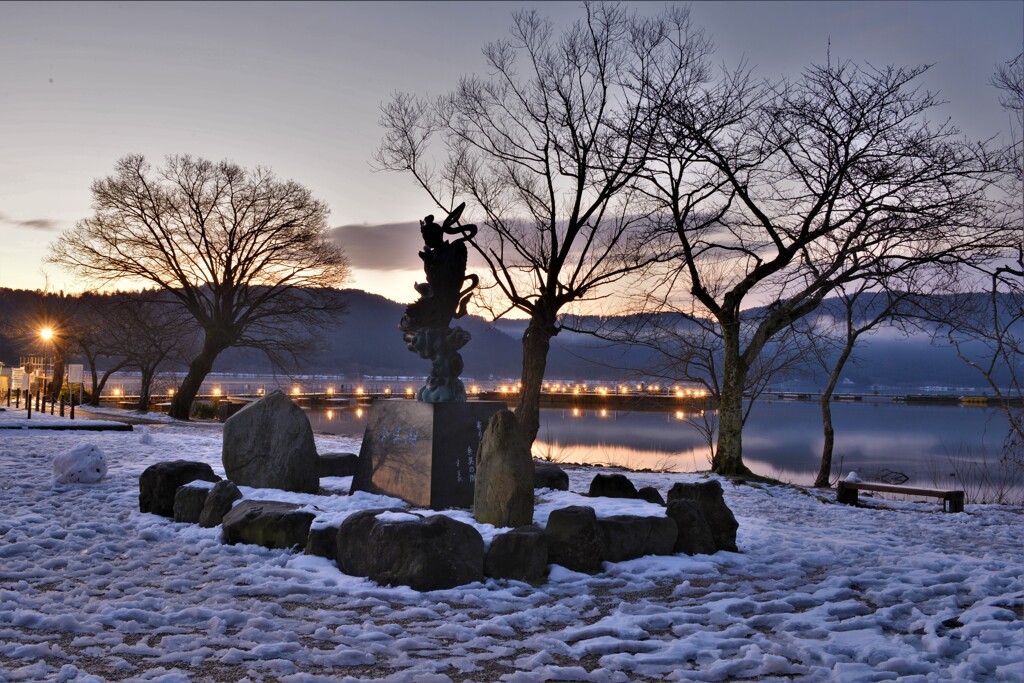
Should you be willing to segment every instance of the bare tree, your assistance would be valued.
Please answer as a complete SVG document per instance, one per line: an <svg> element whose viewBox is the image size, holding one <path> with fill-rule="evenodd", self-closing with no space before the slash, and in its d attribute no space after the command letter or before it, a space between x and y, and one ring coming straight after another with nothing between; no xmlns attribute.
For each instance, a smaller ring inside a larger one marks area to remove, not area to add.
<svg viewBox="0 0 1024 683"><path fill-rule="evenodd" d="M840 306L839 311L826 311L819 309L819 314L813 321L808 317L794 324L794 328L804 335L810 343L806 344L806 359L818 365L826 374L826 384L819 397L823 431L823 444L819 470L814 483L816 487L830 487L835 438L831 403L843 372L851 358L854 349L863 336L887 324L895 322L907 312L910 303L920 298L920 291L907 281L901 281L902 288L894 287L889 283L866 278L849 284L838 289L833 300Z"/></svg>
<svg viewBox="0 0 1024 683"><path fill-rule="evenodd" d="M1010 143L1007 150L1010 170L1008 174L1010 196L1019 202L1024 190L1021 185L1024 181L1024 51L1004 64L998 66L991 82L1000 92L1000 103L1015 119L1011 125Z"/></svg>
<svg viewBox="0 0 1024 683"><path fill-rule="evenodd" d="M195 349L198 329L188 324L191 317L169 293L158 290L138 292L121 292L111 295L106 304L105 324L111 348L116 355L126 360L126 365L140 371L140 389L136 408L138 412L148 412L154 380L159 370L168 363L187 360Z"/></svg>
<svg viewBox="0 0 1024 683"><path fill-rule="evenodd" d="M333 289L349 277L346 259L327 234L327 207L294 181L280 181L264 167L249 171L229 162L216 163L188 156L169 156L164 167L154 171L141 155L128 155L117 162L115 173L92 184L94 214L60 236L52 246L49 260L100 286L126 281L152 285L176 298L203 332L203 342L173 400L170 415L188 420L191 403L218 355L230 346L248 344L274 352L282 351L274 332L321 324L343 310Z"/></svg>
<svg viewBox="0 0 1024 683"><path fill-rule="evenodd" d="M475 246L490 272L489 284L508 305L491 310L499 316L514 309L528 314L530 321L523 337L522 389L516 415L531 443L539 428L539 400L551 340L562 328L562 315L572 304L608 294L608 288L661 255L637 248L638 205L630 201L628 188L645 163L656 124L674 87L703 78L707 40L690 26L688 10L674 7L653 20L630 15L621 4L584 4L586 17L559 34L533 10L515 13L510 38L484 47L490 77L464 77L454 91L430 103L401 93L381 109L384 136L376 158L380 168L410 173L438 206L448 211L467 194L481 229ZM433 153L440 146L442 161L435 166Z"/></svg>
<svg viewBox="0 0 1024 683"><path fill-rule="evenodd" d="M708 396L703 410L687 413L686 423L697 431L708 448L708 462L714 462L720 414L716 398L722 394L724 347L721 330L714 319L696 315L692 309L682 309L665 300L649 295L641 295L634 305L634 314L603 321L602 328L589 331L596 336L615 343L646 347L654 352L653 361L642 370L647 377L656 377L668 383L682 381L699 385ZM779 335L766 346L746 375L743 389L744 405L742 420L745 424L756 401L775 382L805 372L808 342L805 336L792 329ZM748 318L742 333L744 337L757 331Z"/></svg>
<svg viewBox="0 0 1024 683"><path fill-rule="evenodd" d="M110 334L107 319L110 313L108 296L92 292L85 292L79 298L79 305L75 330L71 340L84 357L90 372L91 379L89 405L98 406L103 389L112 374L126 367L130 363L126 357L117 355L120 350L115 336ZM100 373L100 362L102 358L107 361L105 368Z"/></svg>
<svg viewBox="0 0 1024 683"><path fill-rule="evenodd" d="M1024 318L1024 250L1019 247L1016 256L997 263L988 268L980 267L957 269L955 277L950 278L944 295L921 300L914 310L922 326L928 328L936 342L950 346L962 361L975 370L995 397L1009 424L1009 435L1006 442L1006 456L1024 466ZM987 282L983 290L978 285L979 273Z"/></svg>
<svg viewBox="0 0 1024 683"><path fill-rule="evenodd" d="M984 215L989 166L984 145L967 143L950 124L934 125L926 119L938 99L914 85L926 68L874 68L830 62L809 68L794 84L756 83L743 68L679 100L673 116L665 119L645 188L649 198L660 210L664 227L678 238L684 257L679 266L683 285L675 294L691 299L721 330L723 345L719 437L712 471L723 474L748 474L742 459L743 395L747 376L770 341L816 308L833 290L868 276L879 277L950 257L981 252L998 229ZM768 303L752 321L750 305Z"/></svg>
<svg viewBox="0 0 1024 683"><path fill-rule="evenodd" d="M1015 119L1011 126L1010 140L1004 149L1004 162L999 184L1003 191L1000 218L1007 229L999 246L998 258L983 264L962 264L950 280L946 296L924 302L920 312L924 320L935 325L932 330L936 338L950 345L964 362L977 371L994 394L1009 422L1009 433L1005 446L1005 457L1018 466L1024 466L1024 320L1024 52L997 68L992 83L1000 90L1000 103Z"/></svg>

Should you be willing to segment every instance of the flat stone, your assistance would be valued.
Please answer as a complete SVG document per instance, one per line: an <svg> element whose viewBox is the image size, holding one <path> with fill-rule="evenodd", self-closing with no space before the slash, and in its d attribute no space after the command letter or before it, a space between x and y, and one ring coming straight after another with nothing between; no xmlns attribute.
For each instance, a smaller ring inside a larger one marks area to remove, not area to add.
<svg viewBox="0 0 1024 683"><path fill-rule="evenodd" d="M141 512L152 513L173 518L175 495L179 487L196 480L215 482L221 481L208 464L196 461L174 460L154 464L144 470L139 479L139 504Z"/></svg>
<svg viewBox="0 0 1024 683"><path fill-rule="evenodd" d="M371 407L351 491L364 491L398 497L413 505L437 510L455 507L470 508L473 502L477 457L485 428L494 413L505 408L505 403L497 401L481 401L432 403L403 399L376 400Z"/></svg>
<svg viewBox="0 0 1024 683"><path fill-rule="evenodd" d="M309 530L315 515L309 512L298 512L299 505L277 501L243 500L224 516L222 523L225 542L230 544L243 543L259 545L267 548L282 549L304 548L307 543Z"/></svg>

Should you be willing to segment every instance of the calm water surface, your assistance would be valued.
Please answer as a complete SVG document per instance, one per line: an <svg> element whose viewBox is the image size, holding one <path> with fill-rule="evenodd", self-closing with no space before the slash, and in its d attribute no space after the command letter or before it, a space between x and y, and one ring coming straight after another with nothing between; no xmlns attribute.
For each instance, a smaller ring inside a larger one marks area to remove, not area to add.
<svg viewBox="0 0 1024 683"><path fill-rule="evenodd" d="M911 484L953 488L953 471L977 477L981 462L986 459L994 468L1007 430L1006 418L996 409L971 406L923 406L883 403L837 403L832 406L836 435L834 473L856 470L864 479L875 479L885 469L906 473ZM534 448L534 456L567 463L595 464L685 472L709 469L708 448L690 421L701 418L678 413L545 409L541 415L541 427ZM819 408L814 402L766 401L755 404L744 433L744 461L754 472L801 484L811 484L817 472L823 440ZM362 437L368 408L348 408L332 410L311 410L308 414L315 431Z"/></svg>

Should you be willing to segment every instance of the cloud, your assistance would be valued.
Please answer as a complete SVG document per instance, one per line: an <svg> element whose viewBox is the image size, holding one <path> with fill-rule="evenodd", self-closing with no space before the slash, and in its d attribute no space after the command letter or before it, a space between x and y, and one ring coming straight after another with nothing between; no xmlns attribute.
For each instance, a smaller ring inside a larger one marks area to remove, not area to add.
<svg viewBox="0 0 1024 683"><path fill-rule="evenodd" d="M333 238L344 250L354 268L388 271L402 271L422 269L422 262L417 254L423 247L418 221L398 223L373 225L345 225L333 228L331 232Z"/></svg>
<svg viewBox="0 0 1024 683"><path fill-rule="evenodd" d="M0 212L0 222L17 227L41 231L56 231L60 229L60 223L56 220L45 218L38 218L21 220L13 219Z"/></svg>

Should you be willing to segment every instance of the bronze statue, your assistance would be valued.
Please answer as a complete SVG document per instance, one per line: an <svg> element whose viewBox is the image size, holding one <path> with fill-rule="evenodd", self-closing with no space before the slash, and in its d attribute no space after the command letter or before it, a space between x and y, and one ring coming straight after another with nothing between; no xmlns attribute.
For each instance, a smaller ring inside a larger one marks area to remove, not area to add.
<svg viewBox="0 0 1024 683"><path fill-rule="evenodd" d="M458 377L463 369L463 360L458 352L470 339L470 334L460 327L450 328L450 321L465 316L468 303L479 280L475 274L466 275L467 253L466 242L476 236L476 225L455 226L465 207L464 202L450 213L441 225L435 224L433 215L428 215L421 222L421 232L425 247L418 253L424 263L426 282L413 285L421 298L407 307L399 326L409 350L433 362L426 384L415 394L418 400L429 402L466 401L465 386ZM459 239L449 242L444 239L445 235L459 235Z"/></svg>

